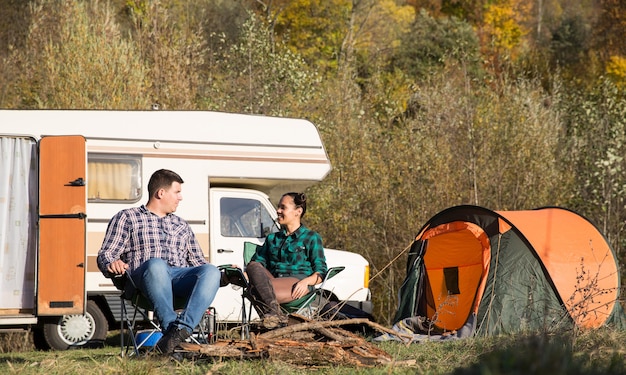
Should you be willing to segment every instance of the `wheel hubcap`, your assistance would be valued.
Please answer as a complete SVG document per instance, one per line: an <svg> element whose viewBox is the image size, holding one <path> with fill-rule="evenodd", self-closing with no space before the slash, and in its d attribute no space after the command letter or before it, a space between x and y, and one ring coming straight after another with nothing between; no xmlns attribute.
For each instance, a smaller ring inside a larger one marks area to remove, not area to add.
<svg viewBox="0 0 626 375"><path fill-rule="evenodd" d="M93 337L95 324L93 317L88 313L84 315L66 315L61 318L61 322L58 327L60 336L64 340L69 344L77 344L90 339Z"/></svg>

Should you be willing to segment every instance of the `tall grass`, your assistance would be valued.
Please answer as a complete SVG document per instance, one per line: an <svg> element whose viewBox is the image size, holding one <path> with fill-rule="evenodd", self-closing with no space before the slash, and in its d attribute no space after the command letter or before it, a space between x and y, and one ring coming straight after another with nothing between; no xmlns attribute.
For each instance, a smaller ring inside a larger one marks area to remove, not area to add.
<svg viewBox="0 0 626 375"><path fill-rule="evenodd" d="M626 374L626 332L602 329L577 335L566 334L552 335L538 333L484 338L472 338L442 342L430 342L406 345L398 342L387 342L379 344L380 348L391 354L396 362L371 368L339 367L294 367L283 362L270 359L250 360L208 358L188 359L178 362L161 357L133 359L120 358L117 335L110 336L104 348L53 352L34 351L30 349L14 350L0 354L0 371L7 373L34 374L157 374L161 373L180 374L255 374L384 374L586 374Z"/></svg>

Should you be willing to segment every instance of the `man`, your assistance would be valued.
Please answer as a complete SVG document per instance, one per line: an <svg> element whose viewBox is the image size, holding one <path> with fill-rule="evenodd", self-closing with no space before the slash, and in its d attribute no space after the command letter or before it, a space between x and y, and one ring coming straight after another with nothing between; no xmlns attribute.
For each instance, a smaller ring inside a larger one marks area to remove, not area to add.
<svg viewBox="0 0 626 375"><path fill-rule="evenodd" d="M171 354L178 345L189 337L212 302L220 286L220 271L214 266L207 263L193 232L186 221L174 214L182 198L181 191L182 178L173 171L162 169L153 173L148 184L149 201L144 205L119 211L110 221L97 259L98 267L105 276L112 277L124 274L127 270L137 287L150 301L165 333L156 345L157 349L164 354ZM173 309L174 297L183 297L188 299L186 307L179 315Z"/></svg>

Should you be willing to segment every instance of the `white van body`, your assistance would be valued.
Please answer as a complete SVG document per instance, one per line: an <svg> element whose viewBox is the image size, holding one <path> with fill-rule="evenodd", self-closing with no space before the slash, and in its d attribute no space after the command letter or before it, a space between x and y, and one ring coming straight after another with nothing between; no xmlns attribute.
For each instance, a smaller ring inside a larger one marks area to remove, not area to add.
<svg viewBox="0 0 626 375"><path fill-rule="evenodd" d="M1 271L0 329L32 328L50 348L62 349L102 339L103 325L119 322L120 292L98 270L96 260L109 220L119 210L147 203L147 182L154 171L162 168L174 170L184 179L181 202L176 213L189 222L209 262L216 265L243 263L243 242L248 241L261 244L268 232L275 231L275 203L286 191L301 191L325 178L331 166L317 129L307 120L199 111L18 110L0 110L0 221ZM369 284L369 264L360 254L326 248L328 267L341 265L347 268L327 283L326 287L335 297L367 312L372 310ZM241 291L228 285L220 289L213 304L219 323L240 321ZM14 223L20 223L20 230L12 230Z"/></svg>

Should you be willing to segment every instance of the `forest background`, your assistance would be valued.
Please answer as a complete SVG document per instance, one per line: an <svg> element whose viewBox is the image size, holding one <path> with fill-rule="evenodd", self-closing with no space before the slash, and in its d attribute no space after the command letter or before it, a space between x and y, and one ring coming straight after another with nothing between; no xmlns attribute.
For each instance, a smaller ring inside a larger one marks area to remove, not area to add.
<svg viewBox="0 0 626 375"><path fill-rule="evenodd" d="M406 249L423 224L441 209L460 204L480 205L495 210L517 210L559 205L576 211L590 219L606 235L623 265L626 260L626 99L626 2L613 0L53 0L0 0L0 108L25 109L111 109L146 110L156 103L163 110L209 110L304 118L316 123L334 168L325 181L307 191L313 202L305 223L322 234L326 246L360 253L370 260L375 317L380 322L389 324L397 306L397 291L405 276Z"/></svg>

